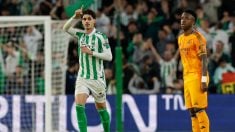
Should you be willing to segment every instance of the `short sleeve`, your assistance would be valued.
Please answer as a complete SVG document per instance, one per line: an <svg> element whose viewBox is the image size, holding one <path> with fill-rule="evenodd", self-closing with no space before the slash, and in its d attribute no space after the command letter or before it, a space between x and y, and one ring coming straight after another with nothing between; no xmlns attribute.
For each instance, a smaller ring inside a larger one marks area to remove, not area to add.
<svg viewBox="0 0 235 132"><path fill-rule="evenodd" d="M205 54L207 53L206 46L206 41L204 37L198 34L198 36L197 34L195 38L194 39L194 43L196 47L196 51L198 56L202 56L200 55Z"/></svg>

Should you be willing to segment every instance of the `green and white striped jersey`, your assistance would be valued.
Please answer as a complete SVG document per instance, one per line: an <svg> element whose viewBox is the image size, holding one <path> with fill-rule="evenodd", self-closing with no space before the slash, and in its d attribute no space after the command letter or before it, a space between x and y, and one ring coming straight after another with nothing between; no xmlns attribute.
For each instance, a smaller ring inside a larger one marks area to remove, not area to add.
<svg viewBox="0 0 235 132"><path fill-rule="evenodd" d="M177 64L176 59L172 59L169 61L164 61L163 59L159 59L161 60L159 61L161 74L160 74L162 81L162 85L165 87L169 82L166 81L170 78L171 78L173 82L174 79L176 79L176 74Z"/></svg>
<svg viewBox="0 0 235 132"><path fill-rule="evenodd" d="M77 39L78 37L78 51L80 67L79 69L78 76L87 79L91 79L96 80L100 79L104 80L105 78L104 71L103 60L108 60L109 62L112 58L111 50L109 44L108 39L106 35L100 32L96 31L96 29L95 29L89 34L87 34L80 30L78 31L77 29L76 34ZM84 53L80 50L80 46L84 46L88 47L92 52L93 50L93 55L90 55L86 53Z"/></svg>

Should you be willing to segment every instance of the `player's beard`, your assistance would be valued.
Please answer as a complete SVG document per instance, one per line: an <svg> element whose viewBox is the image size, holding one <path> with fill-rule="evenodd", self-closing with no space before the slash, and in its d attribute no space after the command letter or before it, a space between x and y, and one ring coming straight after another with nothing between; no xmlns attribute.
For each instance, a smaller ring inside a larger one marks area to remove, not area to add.
<svg viewBox="0 0 235 132"><path fill-rule="evenodd" d="M94 26L90 25L89 26L85 26L85 29L87 33L91 32L94 28Z"/></svg>
<svg viewBox="0 0 235 132"><path fill-rule="evenodd" d="M91 24L86 24L88 25L84 25L85 29L86 30L90 30L94 28L95 27Z"/></svg>
<svg viewBox="0 0 235 132"><path fill-rule="evenodd" d="M191 25L189 26L184 25L184 26L180 28L185 32L191 29L193 27Z"/></svg>

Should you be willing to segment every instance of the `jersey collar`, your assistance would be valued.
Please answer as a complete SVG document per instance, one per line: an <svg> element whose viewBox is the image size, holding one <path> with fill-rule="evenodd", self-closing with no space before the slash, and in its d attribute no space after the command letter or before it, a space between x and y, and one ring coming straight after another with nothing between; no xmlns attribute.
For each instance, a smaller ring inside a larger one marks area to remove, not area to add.
<svg viewBox="0 0 235 132"><path fill-rule="evenodd" d="M96 28L94 28L92 32L87 35L90 36L94 34L96 32Z"/></svg>

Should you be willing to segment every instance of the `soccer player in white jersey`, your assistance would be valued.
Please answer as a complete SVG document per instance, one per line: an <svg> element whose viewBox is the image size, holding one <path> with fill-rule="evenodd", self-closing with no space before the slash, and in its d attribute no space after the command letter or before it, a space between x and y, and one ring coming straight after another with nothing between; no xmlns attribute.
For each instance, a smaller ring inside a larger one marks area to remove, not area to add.
<svg viewBox="0 0 235 132"><path fill-rule="evenodd" d="M112 60L112 55L107 36L100 32L96 31L95 25L96 21L96 17L95 13L91 10L86 10L84 12L81 8L75 11L74 16L69 19L64 25L63 29L71 35L75 36L78 40L78 50L80 67L76 83L75 94L76 109L79 129L80 129L80 132L87 132L87 120L85 112L85 104L87 99L91 94L94 98L96 107L100 116L102 124L103 124L104 132L110 132L110 118L106 108L106 84L104 74L103 60L110 61ZM82 24L85 30L77 29L73 28L72 25L73 21L78 19L82 19Z"/></svg>

